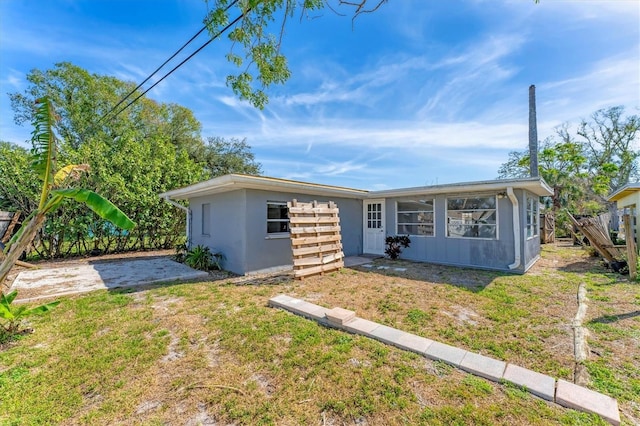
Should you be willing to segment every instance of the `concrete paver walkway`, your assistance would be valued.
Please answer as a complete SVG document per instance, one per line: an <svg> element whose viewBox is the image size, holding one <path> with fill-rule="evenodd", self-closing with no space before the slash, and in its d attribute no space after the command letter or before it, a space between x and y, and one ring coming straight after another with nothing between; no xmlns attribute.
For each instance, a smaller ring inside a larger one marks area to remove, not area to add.
<svg viewBox="0 0 640 426"><path fill-rule="evenodd" d="M372 338L424 356L431 359L445 362L468 372L496 382L507 381L522 387L529 392L539 397L566 407L599 415L613 425L620 425L620 417L617 401L608 396L560 379L556 382L555 378L498 360L451 346L357 317L354 312L341 308L327 308L285 295L280 295L269 299L269 306L280 308L316 321L322 324Z"/></svg>
<svg viewBox="0 0 640 426"><path fill-rule="evenodd" d="M21 300L33 300L86 292L103 289L112 289L164 282L203 279L210 275L206 272L192 269L185 265L165 257L161 258L150 258L130 260L102 261L89 264L81 264L56 268L52 268L28 270L20 272L14 281L11 288L17 290L20 296L20 290L37 290L37 296Z"/></svg>

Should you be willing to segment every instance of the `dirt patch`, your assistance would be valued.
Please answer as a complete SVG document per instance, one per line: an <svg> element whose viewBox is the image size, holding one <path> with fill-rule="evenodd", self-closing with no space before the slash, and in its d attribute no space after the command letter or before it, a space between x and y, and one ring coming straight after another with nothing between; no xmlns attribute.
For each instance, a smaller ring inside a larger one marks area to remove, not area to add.
<svg viewBox="0 0 640 426"><path fill-rule="evenodd" d="M475 326L479 322L473 318L479 318L478 314L472 310L458 305L452 305L452 309L453 312L443 311L444 314L453 318L457 321L463 324L467 324Z"/></svg>

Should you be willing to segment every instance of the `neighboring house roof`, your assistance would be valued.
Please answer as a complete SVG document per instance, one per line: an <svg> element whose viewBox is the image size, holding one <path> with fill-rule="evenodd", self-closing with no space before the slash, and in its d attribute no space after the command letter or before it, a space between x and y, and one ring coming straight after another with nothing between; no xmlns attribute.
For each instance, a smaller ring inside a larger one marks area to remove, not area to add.
<svg viewBox="0 0 640 426"><path fill-rule="evenodd" d="M552 190L542 178L509 179L436 185L379 191L369 191L343 187L310 183L262 176L253 176L237 174L229 174L182 188L171 190L159 195L164 198L179 199L185 199L242 189L256 189L323 196L328 196L354 198L375 198L422 195L450 194L489 191L498 191L505 190L509 187L516 189L525 189L539 196L546 196L554 194Z"/></svg>
<svg viewBox="0 0 640 426"><path fill-rule="evenodd" d="M608 201L612 202L617 201L630 195L635 192L640 191L640 181L635 183L631 183L624 186L616 191L608 197Z"/></svg>

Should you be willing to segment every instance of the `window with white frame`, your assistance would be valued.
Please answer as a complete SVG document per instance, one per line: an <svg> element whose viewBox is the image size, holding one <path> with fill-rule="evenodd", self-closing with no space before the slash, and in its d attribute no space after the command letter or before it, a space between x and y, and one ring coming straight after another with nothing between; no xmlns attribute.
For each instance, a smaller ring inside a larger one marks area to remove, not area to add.
<svg viewBox="0 0 640 426"><path fill-rule="evenodd" d="M287 202L269 201L267 203L267 234L288 233L289 231L289 220Z"/></svg>
<svg viewBox="0 0 640 426"><path fill-rule="evenodd" d="M526 196L525 200L526 202L526 238L532 238L539 235L539 202L537 198Z"/></svg>
<svg viewBox="0 0 640 426"><path fill-rule="evenodd" d="M428 236L434 236L434 199L427 200L409 200L397 202L397 227L396 231L397 235Z"/></svg>
<svg viewBox="0 0 640 426"><path fill-rule="evenodd" d="M202 229L202 235L206 235L209 236L210 234L211 212L210 207L210 203L204 203L203 205L202 203L201 215L202 223L201 221Z"/></svg>
<svg viewBox="0 0 640 426"><path fill-rule="evenodd" d="M495 195L479 196L463 196L452 198L447 198L447 236L455 238L473 238L496 239L498 235L497 222L497 203Z"/></svg>

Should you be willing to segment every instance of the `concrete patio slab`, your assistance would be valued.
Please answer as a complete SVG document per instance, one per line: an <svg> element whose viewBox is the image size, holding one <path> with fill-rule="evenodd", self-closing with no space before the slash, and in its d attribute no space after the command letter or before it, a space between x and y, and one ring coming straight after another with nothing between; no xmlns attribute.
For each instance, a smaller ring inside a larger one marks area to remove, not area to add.
<svg viewBox="0 0 640 426"><path fill-rule="evenodd" d="M516 385L523 387L529 392L539 397L549 401L553 401L555 394L555 379L549 376L512 364L508 364L504 373L503 379Z"/></svg>
<svg viewBox="0 0 640 426"><path fill-rule="evenodd" d="M471 373L485 378L497 382L502 379L506 366L505 362L471 352L467 352L460 364L460 368Z"/></svg>
<svg viewBox="0 0 640 426"><path fill-rule="evenodd" d="M610 397L580 386L573 384L559 378L556 391L556 403L566 407L575 409L581 411L594 413L599 415L610 423L617 426L621 423L617 401Z"/></svg>
<svg viewBox="0 0 640 426"><path fill-rule="evenodd" d="M344 258L344 266L347 267L362 266L367 267L371 267L364 264L370 264L372 260L372 257L360 256L348 256Z"/></svg>
<svg viewBox="0 0 640 426"><path fill-rule="evenodd" d="M166 282L205 279L209 276L208 272L195 270L181 263L176 262L166 257L111 261L100 261L93 263L62 267L28 270L20 272L12 284L12 289L37 290L38 296L30 298L32 300L55 297L98 290L124 288Z"/></svg>

